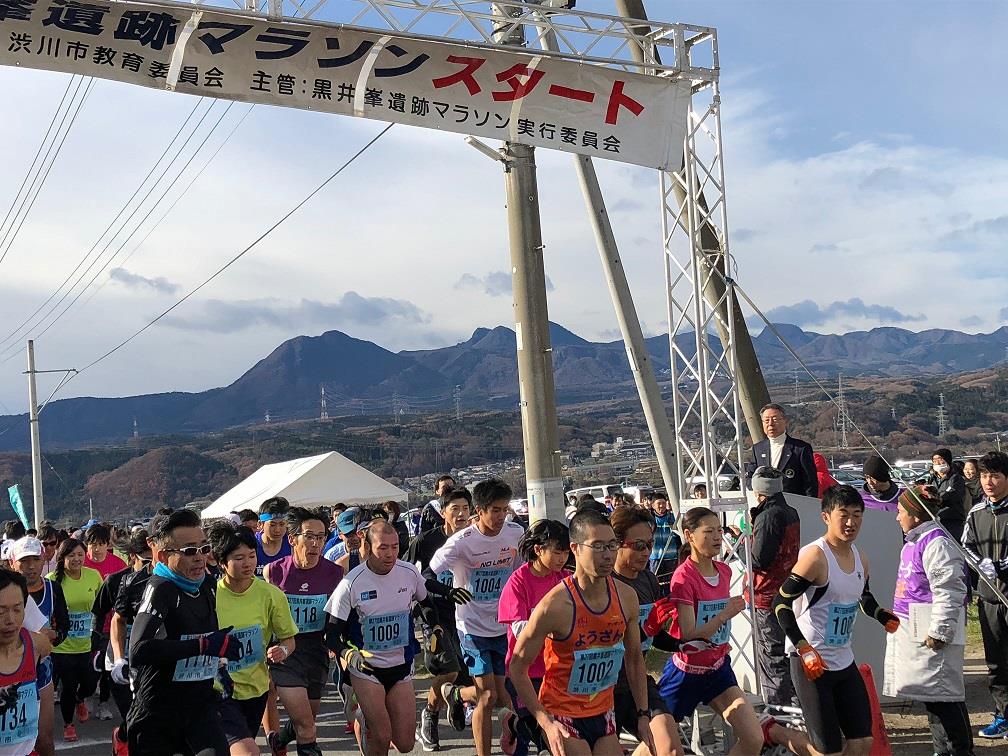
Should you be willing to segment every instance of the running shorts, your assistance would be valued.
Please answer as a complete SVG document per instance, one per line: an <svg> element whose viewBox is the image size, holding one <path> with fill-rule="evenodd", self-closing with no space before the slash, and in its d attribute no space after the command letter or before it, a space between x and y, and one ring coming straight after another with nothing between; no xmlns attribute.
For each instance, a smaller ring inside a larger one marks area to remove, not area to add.
<svg viewBox="0 0 1008 756"><path fill-rule="evenodd" d="M844 747L844 738L850 740L872 737L872 714L867 693L862 676L854 663L841 670L827 670L815 681L807 680L800 658L795 654L790 655L791 676L802 710L809 737L814 747L821 753L841 752Z"/></svg>
<svg viewBox="0 0 1008 756"><path fill-rule="evenodd" d="M719 668L713 671L701 674L688 673L678 668L671 658L667 662L659 684L659 690L669 713L678 721L692 715L699 704L707 704L727 690L738 685L737 680L731 667L730 660L726 658Z"/></svg>
<svg viewBox="0 0 1008 756"><path fill-rule="evenodd" d="M439 654L432 654L425 649L425 655L424 659L426 668L431 675L436 677L460 672L463 668L462 653L458 635L453 632L443 632L440 642L444 644L444 649Z"/></svg>
<svg viewBox="0 0 1008 756"><path fill-rule="evenodd" d="M488 675L505 676L505 662L507 651L507 635L485 637L460 633L460 643L463 659L472 678Z"/></svg>
<svg viewBox="0 0 1008 756"><path fill-rule="evenodd" d="M561 716L554 716L554 719L568 738L584 740L588 745L593 750L596 743L603 738L617 733L616 723L614 711L611 709L605 713L585 718L576 718Z"/></svg>
<svg viewBox="0 0 1008 756"><path fill-rule="evenodd" d="M387 695L399 682L412 679L412 669L410 664L403 664L385 668L374 668L372 674L363 674L352 670L349 677L363 679L383 686Z"/></svg>
<svg viewBox="0 0 1008 756"><path fill-rule="evenodd" d="M328 651L318 642L318 647L310 646L296 646L294 652L282 662L268 664L270 676L275 687L306 688L309 700L320 700L329 674L329 666Z"/></svg>
<svg viewBox="0 0 1008 756"><path fill-rule="evenodd" d="M261 727L261 721L267 705L268 692L250 699L240 700L230 698L222 701L220 707L220 713L226 738L229 746L244 739L255 739Z"/></svg>

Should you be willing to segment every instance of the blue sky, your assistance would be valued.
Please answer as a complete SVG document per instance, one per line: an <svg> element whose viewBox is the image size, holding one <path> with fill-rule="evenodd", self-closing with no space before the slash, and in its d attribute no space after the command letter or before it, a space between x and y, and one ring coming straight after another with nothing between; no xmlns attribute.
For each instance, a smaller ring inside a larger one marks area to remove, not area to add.
<svg viewBox="0 0 1008 756"><path fill-rule="evenodd" d="M766 311L820 333L884 326L991 331L1006 321L1005 275L999 267L1008 233L1006 109L998 74L1008 69L1003 41L1008 6L999 2L649 2L651 18L716 26L719 32L731 244L742 284ZM201 389L229 383L286 338L338 329L395 350L445 345L467 338L475 327L511 323L502 177L497 167L450 135L398 127L268 240L167 319L69 386L64 395L110 395ZM380 129L379 123L259 106L162 224L125 264L97 279L104 284L37 341L40 367L83 366L134 331L250 242ZM85 106L29 219L0 269L0 303L6 334L47 297L115 215L194 105L190 97L99 81ZM588 339L616 339L617 327L569 156L540 150L538 157L552 318ZM650 334L665 330L655 174L626 165L597 164L641 319ZM0 212L6 212L68 79L64 75L4 68L5 118L0 121ZM0 363L0 411L24 409L23 355ZM208 144L218 145L248 106L234 105ZM611 13L611 1L580 0L578 8ZM219 103L205 121L204 132L225 108Z"/></svg>

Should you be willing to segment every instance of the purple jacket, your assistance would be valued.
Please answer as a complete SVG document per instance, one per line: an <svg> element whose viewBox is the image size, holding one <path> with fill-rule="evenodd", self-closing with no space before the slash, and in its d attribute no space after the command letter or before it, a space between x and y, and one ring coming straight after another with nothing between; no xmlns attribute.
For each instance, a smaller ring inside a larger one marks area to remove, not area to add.
<svg viewBox="0 0 1008 756"><path fill-rule="evenodd" d="M893 601L893 612L902 618L909 618L911 604L932 604L932 636L941 640L950 641L954 635L956 621L961 607L965 605L966 591L965 561L945 534L936 523L928 521L906 534L906 542L902 548Z"/></svg>

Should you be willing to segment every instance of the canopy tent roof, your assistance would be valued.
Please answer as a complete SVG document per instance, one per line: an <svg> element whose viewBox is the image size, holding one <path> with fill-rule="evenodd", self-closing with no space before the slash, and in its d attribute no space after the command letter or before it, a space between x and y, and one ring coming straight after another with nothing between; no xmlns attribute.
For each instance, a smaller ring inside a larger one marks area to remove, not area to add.
<svg viewBox="0 0 1008 756"><path fill-rule="evenodd" d="M376 503L390 500L404 501L408 498L406 493L335 451L320 455L296 459L263 466L217 499L201 512L202 519L221 518L232 512L245 508L258 512L262 501L275 496L283 496L292 505L314 507L342 502L349 503Z"/></svg>

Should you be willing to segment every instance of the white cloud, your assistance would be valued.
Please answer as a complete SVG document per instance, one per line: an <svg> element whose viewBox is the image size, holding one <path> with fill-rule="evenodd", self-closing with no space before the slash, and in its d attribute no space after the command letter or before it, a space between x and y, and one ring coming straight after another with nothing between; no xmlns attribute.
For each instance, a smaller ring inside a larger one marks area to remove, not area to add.
<svg viewBox="0 0 1008 756"><path fill-rule="evenodd" d="M953 130L890 137L882 132L906 132L904 122L889 124L882 113L858 125L823 123L799 87L774 86L781 68L764 59L765 45L749 55L723 43L723 118L731 244L740 283L764 311L811 301L819 332L880 321L890 308L914 327L959 327L968 301L971 328L992 330L1001 324L1006 274L976 275L980 258L1003 247L1003 198L1008 192L1008 163L986 141L981 149ZM159 324L72 384L71 394L110 395L208 387L230 382L285 338L335 327L395 350L465 339L475 327L512 323L509 262L503 175L499 166L466 147L459 136L396 127L344 173L239 262ZM165 303L140 294L190 290L256 238L380 129L381 124L286 109L257 107L215 161L130 262L128 283L121 274L90 301L86 295L37 345L41 367L83 366L149 321ZM101 81L97 83L31 216L0 272L4 319L12 328L46 299L99 237L196 102L188 97ZM541 150L537 155L546 271L556 286L549 298L549 317L579 333L612 335L616 320L570 156ZM663 332L666 309L656 175L650 171L599 161L598 170L639 316L651 332ZM8 106L0 126L0 207L12 198L67 80L58 74L5 69L0 74ZM22 338L15 357L0 368L0 398L15 409L24 406ZM737 12L707 4L688 5L693 22ZM913 92L887 87L893 110L915 105ZM831 96L856 104L864 81L851 76L850 87ZM211 145L222 139L246 106L234 106ZM976 111L956 117L970 123L1005 124ZM988 107L982 98L962 98L971 108ZM857 300L864 313L833 306ZM818 128L823 144L805 138ZM810 80L821 74L810 61ZM364 303L356 310L350 292Z"/></svg>
<svg viewBox="0 0 1008 756"><path fill-rule="evenodd" d="M113 281L131 289L145 289L164 294L174 293L180 289L178 285L161 276L149 278L133 273L122 267L116 267L109 270L109 278Z"/></svg>

